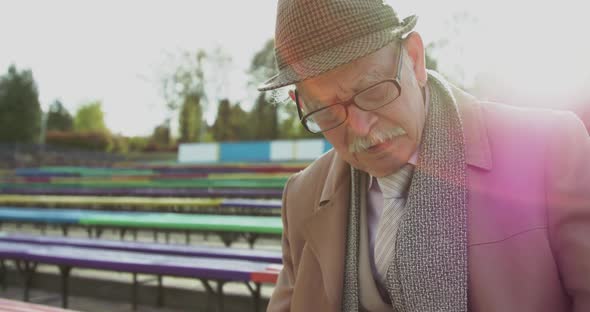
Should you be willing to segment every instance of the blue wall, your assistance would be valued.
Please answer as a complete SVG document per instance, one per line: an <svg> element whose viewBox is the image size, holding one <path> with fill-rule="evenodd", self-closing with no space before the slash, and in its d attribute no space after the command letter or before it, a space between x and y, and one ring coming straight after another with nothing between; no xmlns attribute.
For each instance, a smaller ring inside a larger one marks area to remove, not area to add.
<svg viewBox="0 0 590 312"><path fill-rule="evenodd" d="M312 161L333 147L326 139L304 139L302 140L253 141L242 142L184 143L180 145L178 159L179 163L200 163L237 162L266 162L299 161Z"/></svg>
<svg viewBox="0 0 590 312"><path fill-rule="evenodd" d="M220 161L225 162L257 161L264 162L270 161L270 141L252 141L250 142L220 143Z"/></svg>

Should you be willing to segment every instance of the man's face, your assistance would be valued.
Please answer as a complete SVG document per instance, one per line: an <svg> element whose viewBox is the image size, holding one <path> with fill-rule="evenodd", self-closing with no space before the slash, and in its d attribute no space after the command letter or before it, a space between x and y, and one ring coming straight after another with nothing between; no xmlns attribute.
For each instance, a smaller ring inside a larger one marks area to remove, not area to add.
<svg viewBox="0 0 590 312"><path fill-rule="evenodd" d="M401 95L394 101L374 111L364 111L353 105L348 106L348 118L342 125L323 133L325 137L334 147L341 157L354 167L367 172L376 177L382 177L393 173L406 164L419 145L425 120L425 111L422 91L415 77L410 58L405 57L400 79ZM297 86L305 106L304 111L310 112L331 104L347 100L354 96L357 92L385 79L394 79L397 72L398 49L391 44L348 65L342 66L319 76L303 81Z"/></svg>

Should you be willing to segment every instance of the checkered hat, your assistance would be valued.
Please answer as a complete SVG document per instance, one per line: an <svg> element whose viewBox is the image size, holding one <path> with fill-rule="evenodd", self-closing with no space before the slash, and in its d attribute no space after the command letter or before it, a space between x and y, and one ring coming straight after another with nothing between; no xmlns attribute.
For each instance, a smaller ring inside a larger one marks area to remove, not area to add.
<svg viewBox="0 0 590 312"><path fill-rule="evenodd" d="M392 41L398 39L413 29L417 21L417 16L411 16L400 21L395 11L381 0L279 0L277 11L277 17L275 37L275 55L278 67L278 74L268 80L257 88L261 91L271 90L299 82L326 72L338 66L348 63L373 52L383 47Z"/></svg>

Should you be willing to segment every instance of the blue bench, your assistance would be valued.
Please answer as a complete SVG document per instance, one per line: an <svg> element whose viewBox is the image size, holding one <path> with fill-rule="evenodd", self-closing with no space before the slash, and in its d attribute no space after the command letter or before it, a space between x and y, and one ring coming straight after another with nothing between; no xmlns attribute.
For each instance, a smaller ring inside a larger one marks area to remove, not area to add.
<svg viewBox="0 0 590 312"><path fill-rule="evenodd" d="M137 305L137 293L138 283L137 274L145 274L156 275L158 280L158 305L163 305L163 276L195 278L202 282L209 296L217 296L217 311L223 311L223 285L228 282L240 282L245 283L253 297L255 312L260 310L260 294L261 280L258 276L262 273L267 274L276 263L276 255L261 255L261 259L274 258L275 263L245 260L248 256L255 257L253 251L234 252L235 259L231 259L231 252L225 253L213 250L208 253L203 250L192 252L185 247L184 255L173 255L169 249L160 250L154 247L139 247L140 243L131 243L129 250L143 250L143 252L123 250L124 246L121 242L104 243L105 249L95 242L62 238L35 238L22 235L11 236L3 233L0 243L0 256L3 281L6 273L5 260L13 260L19 272L25 277L25 287L23 297L26 302L29 298L29 293L38 263L58 266L61 278L62 307L68 308L68 280L72 268L83 268L133 273L132 302L134 309ZM80 247L76 244L86 244L94 247Z"/></svg>

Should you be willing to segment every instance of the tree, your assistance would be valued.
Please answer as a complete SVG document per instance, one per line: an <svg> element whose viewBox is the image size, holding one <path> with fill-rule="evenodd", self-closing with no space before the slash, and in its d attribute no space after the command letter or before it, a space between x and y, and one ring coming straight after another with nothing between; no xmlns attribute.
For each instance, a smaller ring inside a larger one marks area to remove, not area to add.
<svg viewBox="0 0 590 312"><path fill-rule="evenodd" d="M216 118L211 130L214 138L217 141L235 141L236 137L233 129L231 126L231 105L228 99L224 99L219 102L218 110Z"/></svg>
<svg viewBox="0 0 590 312"><path fill-rule="evenodd" d="M202 128L203 124L202 115L202 109L200 103L200 97L194 94L185 96L180 112L179 119L180 137L179 142L196 142L201 141Z"/></svg>
<svg viewBox="0 0 590 312"><path fill-rule="evenodd" d="M179 126L181 133L181 140L186 141L200 140L205 129L205 125L202 121L203 103L206 98L205 88L204 67L203 61L207 58L207 54L204 50L200 50L195 53L187 52L182 53L179 57L171 57L172 65L168 65L164 73L160 73L160 83L161 91L166 102L170 115L167 120L171 122L173 118L169 117L174 115L179 108L181 109L179 117ZM185 111L192 115L184 117L183 115ZM197 133L197 136L193 138L189 133ZM199 126L198 130L192 127L195 126ZM193 120L196 124L190 125ZM200 114L202 116L194 119ZM172 127L169 123L168 128Z"/></svg>
<svg viewBox="0 0 590 312"><path fill-rule="evenodd" d="M277 67L274 52L274 39L269 39L264 45L262 49L255 54L252 60L249 71L251 78L250 85L257 85L263 82L273 76L276 72Z"/></svg>
<svg viewBox="0 0 590 312"><path fill-rule="evenodd" d="M243 110L239 104L235 104L237 105L232 106L230 112L230 125L229 125L232 129L232 133L234 133L237 140L242 141L252 140L255 139L254 133L256 124L256 120L251 120L251 114Z"/></svg>
<svg viewBox="0 0 590 312"><path fill-rule="evenodd" d="M170 136L169 120L166 120L165 122L155 128L152 135L151 141L150 143L154 144L158 147L165 147L169 146L171 141Z"/></svg>
<svg viewBox="0 0 590 312"><path fill-rule="evenodd" d="M258 97L251 113L251 123L254 129L254 139L259 140L270 140L277 139L279 135L278 130L277 106L269 103L264 94L260 94Z"/></svg>
<svg viewBox="0 0 590 312"><path fill-rule="evenodd" d="M288 126L284 125L285 119L280 118L281 115L285 117L285 114L281 114L282 106L291 102L286 100L289 97L281 96L281 90L274 90L269 92L261 93L257 98L251 114L252 121L255 126L254 135L256 139L273 140L282 136L280 132L281 128L288 128ZM264 45L262 49L255 54L252 60L249 71L251 77L250 86L258 85L273 76L276 72L277 67L274 52L274 39L269 39Z"/></svg>
<svg viewBox="0 0 590 312"><path fill-rule="evenodd" d="M292 139L315 138L322 138L322 134L315 134L308 131L302 126L298 116L297 109L295 105L290 103L279 105L279 117L282 121L279 126L279 139Z"/></svg>
<svg viewBox="0 0 590 312"><path fill-rule="evenodd" d="M101 107L102 105L100 101L95 101L86 104L82 106L77 110L76 115L74 121L74 130L80 132L108 132L107 128L104 121L104 114Z"/></svg>
<svg viewBox="0 0 590 312"><path fill-rule="evenodd" d="M0 142L15 143L33 143L38 142L41 129L41 118L42 114L38 96L38 90L32 74L31 70L24 70L19 72L14 65L11 65L6 74L0 78Z"/></svg>
<svg viewBox="0 0 590 312"><path fill-rule="evenodd" d="M67 109L63 105L59 100L55 100L49 107L49 111L47 115L47 122L46 127L47 131L71 131L73 128L73 119L71 115Z"/></svg>

